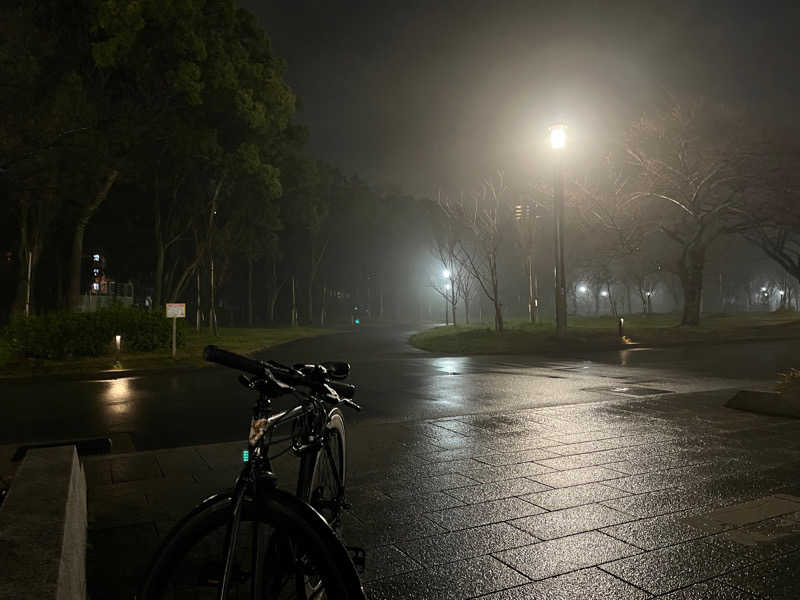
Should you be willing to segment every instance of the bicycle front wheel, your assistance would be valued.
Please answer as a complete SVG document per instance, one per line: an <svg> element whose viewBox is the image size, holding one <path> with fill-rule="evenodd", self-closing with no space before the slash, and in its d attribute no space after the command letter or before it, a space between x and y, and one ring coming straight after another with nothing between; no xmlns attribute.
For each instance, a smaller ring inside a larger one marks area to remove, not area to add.
<svg viewBox="0 0 800 600"><path fill-rule="evenodd" d="M299 497L316 509L338 533L341 529L340 518L344 500L346 473L346 442L344 420L340 410L335 408L330 411L324 435L325 439L323 446L317 452L305 455L301 461Z"/></svg>
<svg viewBox="0 0 800 600"><path fill-rule="evenodd" d="M250 499L245 498L233 564L231 583L225 591L225 598L232 600L256 598L267 600L365 600L358 576L347 552L318 513L295 497L278 489L260 499L258 511ZM165 541L147 574L138 594L139 600L217 598L225 560L226 534L233 512L233 500L228 494L210 499L179 523Z"/></svg>

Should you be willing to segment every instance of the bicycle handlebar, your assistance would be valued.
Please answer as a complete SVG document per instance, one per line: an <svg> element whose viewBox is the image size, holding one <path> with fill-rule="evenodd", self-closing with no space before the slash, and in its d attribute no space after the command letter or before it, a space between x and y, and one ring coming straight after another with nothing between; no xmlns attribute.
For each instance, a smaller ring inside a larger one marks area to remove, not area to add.
<svg viewBox="0 0 800 600"><path fill-rule="evenodd" d="M353 398L355 394L355 385L333 381L323 377L321 381L296 370L271 361L269 364L221 349L214 345L207 345L203 351L204 360L249 373L258 377L273 377L279 381L291 385L305 385L313 387L327 386L340 396L348 400Z"/></svg>
<svg viewBox="0 0 800 600"><path fill-rule="evenodd" d="M249 373L256 376L262 377L269 372L268 367L262 362L221 349L214 345L209 345L204 348L203 356L206 361L212 362L235 369Z"/></svg>

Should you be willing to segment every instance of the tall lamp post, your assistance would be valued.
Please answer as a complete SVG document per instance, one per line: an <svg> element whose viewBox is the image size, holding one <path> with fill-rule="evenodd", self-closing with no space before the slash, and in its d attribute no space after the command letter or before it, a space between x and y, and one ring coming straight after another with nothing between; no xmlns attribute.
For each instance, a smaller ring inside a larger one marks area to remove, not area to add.
<svg viewBox="0 0 800 600"><path fill-rule="evenodd" d="M564 205L563 150L566 144L566 129L564 125L559 124L551 127L550 131L551 145L555 153L554 200L554 233L555 263L554 272L556 331L557 338L566 335L567 323L566 278L564 255Z"/></svg>

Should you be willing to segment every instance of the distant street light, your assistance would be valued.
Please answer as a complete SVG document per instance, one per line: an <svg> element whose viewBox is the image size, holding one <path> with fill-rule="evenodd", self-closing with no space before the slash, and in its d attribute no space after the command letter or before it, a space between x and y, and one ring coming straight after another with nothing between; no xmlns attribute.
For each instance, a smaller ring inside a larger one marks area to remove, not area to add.
<svg viewBox="0 0 800 600"><path fill-rule="evenodd" d="M580 286L578 289L579 292L582 293L586 293L587 291L587 287L585 286Z"/></svg>
<svg viewBox="0 0 800 600"><path fill-rule="evenodd" d="M555 274L555 301L556 333L557 337L562 337L566 334L567 324L566 278L564 252L564 191L562 151L566 144L566 129L564 125L558 124L551 127L550 132L551 145L556 154L554 193L554 218Z"/></svg>
<svg viewBox="0 0 800 600"><path fill-rule="evenodd" d="M600 292L600 295L603 297L607 297L608 295L608 291L604 290Z"/></svg>
<svg viewBox="0 0 800 600"><path fill-rule="evenodd" d="M448 279L450 278L450 271L446 269L442 272L443 278Z"/></svg>
<svg viewBox="0 0 800 600"><path fill-rule="evenodd" d="M767 287L765 286L764 285L761 289L762 292L766 292L767 291Z"/></svg>

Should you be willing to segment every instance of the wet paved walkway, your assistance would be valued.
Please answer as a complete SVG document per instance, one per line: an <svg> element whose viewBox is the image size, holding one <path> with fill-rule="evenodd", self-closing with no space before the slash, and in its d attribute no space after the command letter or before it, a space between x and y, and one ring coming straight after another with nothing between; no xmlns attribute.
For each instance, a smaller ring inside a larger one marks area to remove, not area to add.
<svg viewBox="0 0 800 600"><path fill-rule="evenodd" d="M544 407L408 423L353 427L348 435L352 509L345 520L346 542L368 548L365 587L371 600L394 599L633 599L657 597L676 599L798 598L800 587L800 420L761 416L724 408L731 391L642 397L625 396L594 403ZM241 443L220 444L86 459L90 518L89 583L93 598L127 597L162 534L203 495L230 484L239 466ZM290 483L287 462L276 470Z"/></svg>

